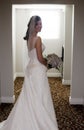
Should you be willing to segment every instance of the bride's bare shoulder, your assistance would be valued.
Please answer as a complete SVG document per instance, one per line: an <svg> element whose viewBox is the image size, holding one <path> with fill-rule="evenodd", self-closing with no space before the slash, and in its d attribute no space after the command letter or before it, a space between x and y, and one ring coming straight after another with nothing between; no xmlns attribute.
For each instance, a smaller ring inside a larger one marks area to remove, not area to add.
<svg viewBox="0 0 84 130"><path fill-rule="evenodd" d="M41 37L39 36L36 37L37 40L41 40Z"/></svg>
<svg viewBox="0 0 84 130"><path fill-rule="evenodd" d="M40 35L39 37L38 35L36 38L36 44L42 44L41 39Z"/></svg>

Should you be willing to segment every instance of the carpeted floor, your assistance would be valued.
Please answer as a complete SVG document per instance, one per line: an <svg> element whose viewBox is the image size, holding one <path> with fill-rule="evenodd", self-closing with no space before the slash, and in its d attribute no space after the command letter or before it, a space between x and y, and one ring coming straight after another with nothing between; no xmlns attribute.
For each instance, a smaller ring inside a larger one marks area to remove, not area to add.
<svg viewBox="0 0 84 130"><path fill-rule="evenodd" d="M83 130L84 128L84 106L80 105L70 105L69 103L70 87L71 86L66 86L61 84L61 78L48 78L49 80L50 87L53 101L56 115L57 120L58 124L59 130ZM13 106L13 104L1 104L0 107L0 122L6 119L7 119L8 116ZM25 78L18 78L20 77L16 78L15 82L14 83L14 90L16 91L14 91L16 99L16 101L21 91L22 86L24 79Z"/></svg>

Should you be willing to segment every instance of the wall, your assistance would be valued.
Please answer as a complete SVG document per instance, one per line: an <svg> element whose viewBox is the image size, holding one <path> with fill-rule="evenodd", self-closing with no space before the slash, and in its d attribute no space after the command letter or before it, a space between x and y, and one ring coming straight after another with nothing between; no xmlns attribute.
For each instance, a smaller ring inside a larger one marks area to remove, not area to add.
<svg viewBox="0 0 84 130"><path fill-rule="evenodd" d="M81 59L83 59L84 51L84 45L83 40L84 42L84 35L83 37L84 31L84 18L83 14L84 10L84 1L80 0L56 0L52 2L53 1L47 0L43 0L39 3L48 3L65 4L75 4L75 11L74 32L73 50L73 56L72 73L72 82L71 86L70 101L71 104L84 104L84 83L83 79L84 69L84 60ZM2 36L0 36L0 54L1 54L0 58L1 64L0 62L1 73L1 96L8 97L13 97L13 76L12 69L13 71L12 64L12 28L12 24L11 26L12 20L11 22L12 17L11 10L12 10L11 6L13 2L13 4L19 3L24 4L33 3L31 2L36 3L40 2L37 0L36 1L34 0L19 0L19 2L16 0L12 0L7 1L3 0L1 1L0 2L0 34L2 34ZM5 39L4 37L5 35ZM3 100L2 101L3 103ZM7 100L6 101L7 103Z"/></svg>
<svg viewBox="0 0 84 130"><path fill-rule="evenodd" d="M24 53L24 47L26 44L26 43L23 38L25 35L25 34L27 27L27 20L25 14L26 13L24 9L24 11L22 10L20 10L20 14L17 8L16 10L16 44L15 42L16 46L16 72L21 73L23 72L24 60L24 55L25 51Z"/></svg>
<svg viewBox="0 0 84 130"><path fill-rule="evenodd" d="M71 5L67 5L65 9L65 35L64 50L64 56L63 71L63 76L62 83L65 84L69 84L70 86L71 82L71 52L72 38L72 12L73 6Z"/></svg>
<svg viewBox="0 0 84 130"><path fill-rule="evenodd" d="M14 8L12 8L12 49L13 63L13 79L15 79L16 75L15 77L16 69L16 43L15 45L16 41L16 12Z"/></svg>
<svg viewBox="0 0 84 130"><path fill-rule="evenodd" d="M73 57L72 72L72 77L71 75L72 79L71 78L72 82L71 87L70 99L70 103L73 104L84 104L84 18L83 14L84 10L84 1L81 0L80 3L78 3L75 7L75 9L74 14L75 12L74 19L75 22L74 27L74 34L73 49Z"/></svg>
<svg viewBox="0 0 84 130"><path fill-rule="evenodd" d="M3 3L6 1L2 1L2 3L0 3L0 71L1 77L0 75L1 80L0 78L1 84L1 89L0 87L1 93L0 91L1 95L1 99L0 97L1 102L13 102L14 100L14 95L13 97L14 92L13 81L13 71L12 56L12 16L11 18L12 14L12 10L11 12L12 6L11 7L9 3Z"/></svg>

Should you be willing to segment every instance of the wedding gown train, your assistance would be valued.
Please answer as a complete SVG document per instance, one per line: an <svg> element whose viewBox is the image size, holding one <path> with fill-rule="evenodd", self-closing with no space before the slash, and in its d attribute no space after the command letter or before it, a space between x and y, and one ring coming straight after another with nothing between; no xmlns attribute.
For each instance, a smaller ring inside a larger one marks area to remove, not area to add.
<svg viewBox="0 0 84 130"><path fill-rule="evenodd" d="M58 127L56 119L55 113L51 96L49 85L46 72L47 68L39 62L37 58L36 50L34 47L29 53L30 60L25 70L25 76L23 86L20 94L14 106L7 119L1 123L0 124L0 130L58 130Z"/></svg>

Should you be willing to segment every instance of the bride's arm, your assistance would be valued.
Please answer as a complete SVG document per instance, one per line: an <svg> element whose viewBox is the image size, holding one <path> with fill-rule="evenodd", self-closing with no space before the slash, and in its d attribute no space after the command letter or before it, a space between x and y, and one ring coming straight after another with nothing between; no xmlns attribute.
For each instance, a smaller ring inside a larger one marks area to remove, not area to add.
<svg viewBox="0 0 84 130"><path fill-rule="evenodd" d="M42 52L42 45L41 38L39 36L38 39L36 41L35 46L37 54L38 59L40 63L45 64L43 65L47 66L47 62L46 61L43 57Z"/></svg>

